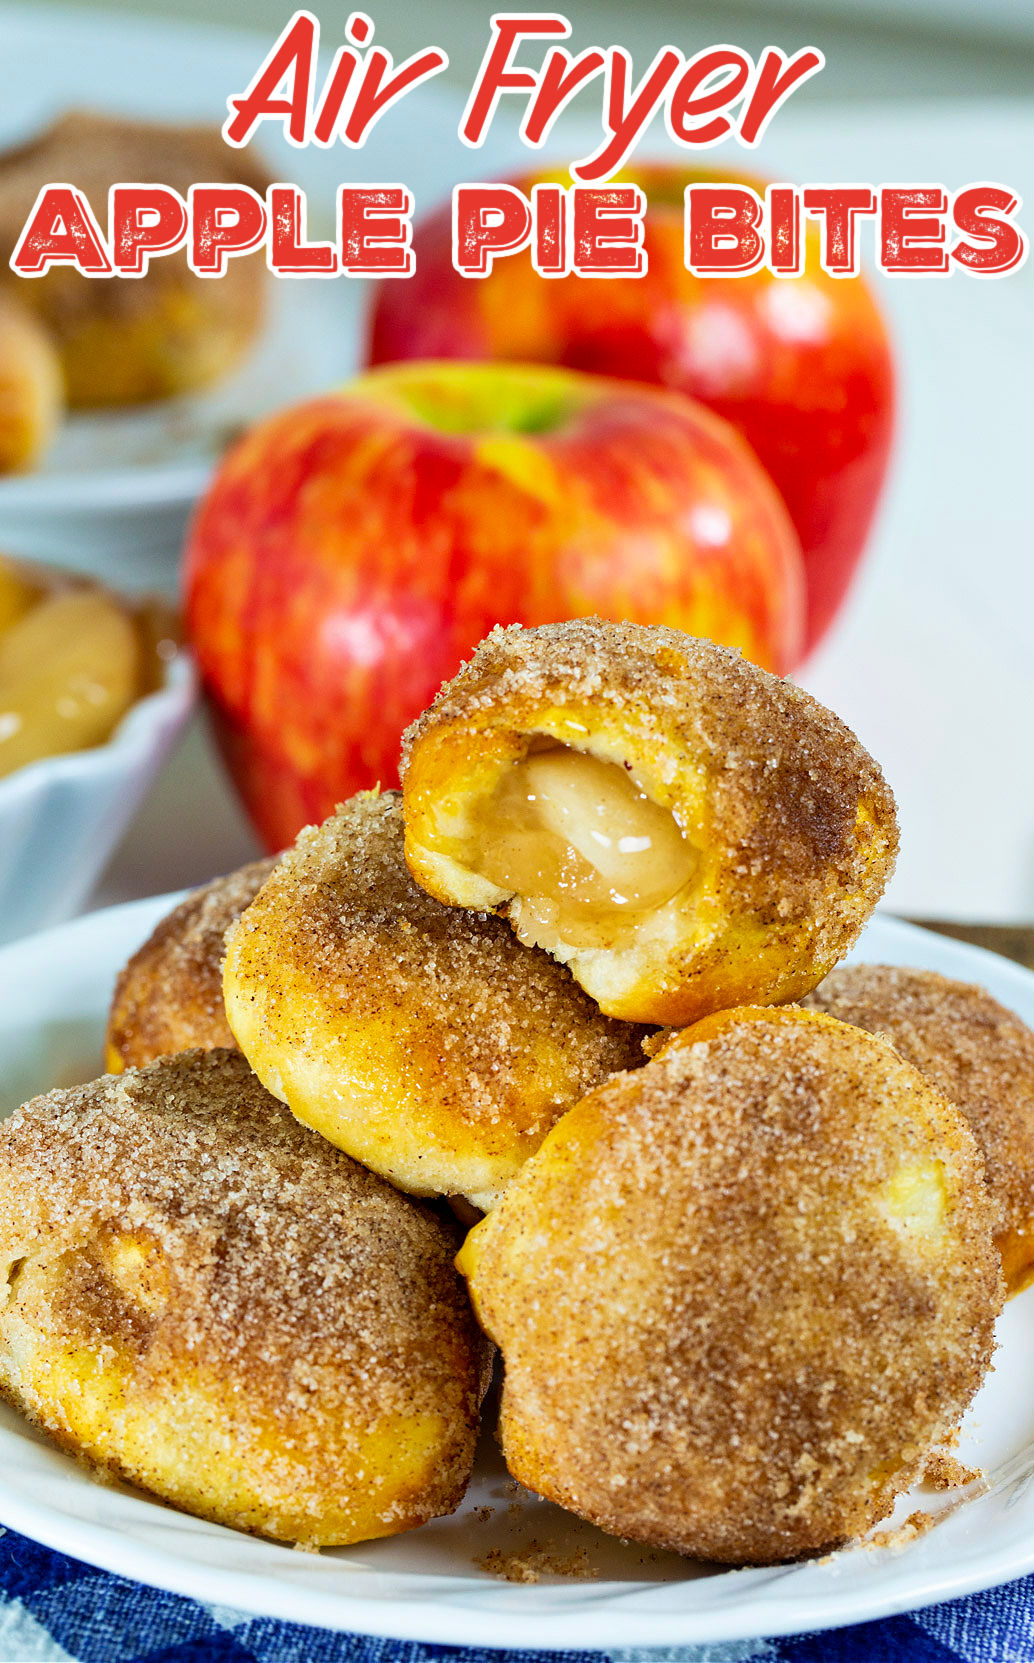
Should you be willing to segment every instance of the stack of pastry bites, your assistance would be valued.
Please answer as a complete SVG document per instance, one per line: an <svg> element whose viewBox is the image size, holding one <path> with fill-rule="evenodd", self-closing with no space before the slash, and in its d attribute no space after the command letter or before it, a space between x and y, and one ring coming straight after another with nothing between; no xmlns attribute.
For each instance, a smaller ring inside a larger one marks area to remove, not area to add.
<svg viewBox="0 0 1034 1663"><path fill-rule="evenodd" d="M720 648L670 630L586 621L494 632L405 737L401 791L357 796L283 855L197 893L161 925L119 979L109 1030L109 1076L29 1103L0 1132L0 1242L8 1289L0 1314L0 1378L9 1397L71 1449L202 1516L308 1546L346 1543L403 1530L457 1506L470 1474L492 1340L503 1354L501 1442L514 1477L609 1532L723 1562L771 1562L851 1541L883 1516L952 1432L989 1366L1005 1268L1016 1292L1034 1262L1034 1035L982 993L927 974L870 967L834 971L881 895L897 849L893 799L876 766L844 725L807 695Z"/></svg>

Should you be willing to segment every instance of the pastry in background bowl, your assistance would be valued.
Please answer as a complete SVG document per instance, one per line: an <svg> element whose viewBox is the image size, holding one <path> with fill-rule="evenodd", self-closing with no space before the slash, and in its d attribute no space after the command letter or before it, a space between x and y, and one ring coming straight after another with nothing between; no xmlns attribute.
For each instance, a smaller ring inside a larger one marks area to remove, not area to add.
<svg viewBox="0 0 1034 1663"><path fill-rule="evenodd" d="M229 371L253 343L262 321L268 272L261 254L229 259L224 277L207 281L190 272L185 251L152 259L143 277L92 280L68 266L54 266L39 279L25 280L8 273L7 283L48 331L61 359L68 400L72 406L126 405L193 392L212 383ZM216 127L149 123L89 111L69 111L28 143L0 155L0 250L4 271L41 187L55 181L74 180L103 222L110 186L124 181L157 181L186 195L191 185L208 180L244 184L262 193L268 181L263 169L245 152L226 146Z"/></svg>
<svg viewBox="0 0 1034 1663"><path fill-rule="evenodd" d="M60 359L48 331L13 293L0 299L0 474L32 469L46 451L58 427L64 404L64 385Z"/></svg>

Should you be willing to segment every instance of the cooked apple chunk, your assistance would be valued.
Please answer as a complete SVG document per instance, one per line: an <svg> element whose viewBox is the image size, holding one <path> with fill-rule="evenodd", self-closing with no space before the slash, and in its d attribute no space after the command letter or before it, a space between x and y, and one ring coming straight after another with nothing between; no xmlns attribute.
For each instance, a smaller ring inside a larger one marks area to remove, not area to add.
<svg viewBox="0 0 1034 1663"><path fill-rule="evenodd" d="M589 619L528 629L495 630L407 735L402 756L407 860L416 880L441 901L505 914L522 941L544 948L565 964L605 1013L630 1020L679 1024L739 1003L778 1003L808 993L853 943L884 888L897 848L894 802L878 768L847 728L810 696L724 649L674 630Z"/></svg>
<svg viewBox="0 0 1034 1663"><path fill-rule="evenodd" d="M478 809L477 870L501 888L524 896L523 931L560 933L572 945L588 947L598 943L601 933L625 941L645 914L671 900L690 881L697 863L696 853L672 813L652 800L628 770L584 751L534 740L527 755L504 772L495 791Z"/></svg>

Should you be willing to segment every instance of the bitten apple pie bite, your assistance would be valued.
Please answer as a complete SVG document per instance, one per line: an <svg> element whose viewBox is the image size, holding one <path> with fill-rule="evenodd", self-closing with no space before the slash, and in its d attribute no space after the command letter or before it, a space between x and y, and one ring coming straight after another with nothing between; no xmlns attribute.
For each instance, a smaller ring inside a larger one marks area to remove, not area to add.
<svg viewBox="0 0 1034 1663"><path fill-rule="evenodd" d="M275 865L275 859L260 860L194 891L157 925L149 938L130 959L118 977L109 1014L106 1038L106 1067L113 1072L146 1065L159 1056L190 1049L211 1049L236 1045L225 1016L222 987L226 932L255 897Z"/></svg>
<svg viewBox="0 0 1034 1663"><path fill-rule="evenodd" d="M526 1164L496 1209L472 1230L459 1257L479 1318L504 1355L501 1440L508 1466L519 1482L613 1533L717 1562L760 1563L789 1560L845 1544L885 1516L959 1420L988 1369L1002 1288L991 1206L972 1133L952 1104L883 1041L816 1012L756 1008L719 1013L676 1036L648 1067L610 1080L568 1113Z"/></svg>
<svg viewBox="0 0 1034 1663"><path fill-rule="evenodd" d="M982 988L943 977L927 969L861 964L838 967L807 1000L807 1006L888 1038L900 1055L923 1072L966 1117L983 1157L988 1185L1000 1214L995 1233L1010 1296L1020 1292L1034 1280L1034 1032Z"/></svg>
<svg viewBox="0 0 1034 1663"><path fill-rule="evenodd" d="M225 1006L232 1033L261 1080L305 1122L365 1165L415 1194L461 1196L480 1209L491 1205L560 1115L613 1071L642 1064L641 1028L604 1018L564 968L543 952L522 945L501 919L441 905L414 882L404 862L402 809L398 793L362 794L343 804L323 826L304 830L229 934L224 977Z"/></svg>
<svg viewBox="0 0 1034 1663"><path fill-rule="evenodd" d="M64 1447L200 1517L312 1548L396 1534L456 1508L465 1490L473 1461L486 1350L452 1261L458 1238L452 1225L302 1128L258 1083L237 1051L183 1052L140 1069L34 1099L0 1128L0 1389Z"/></svg>
<svg viewBox="0 0 1034 1663"><path fill-rule="evenodd" d="M876 764L845 725L807 694L725 649L671 629L585 619L532 628L495 629L405 736L402 762L407 861L419 884L444 903L506 914L521 941L544 948L561 961L607 1014L634 1021L684 1024L720 1007L788 1001L811 990L854 942L885 886L898 848L894 800Z"/></svg>

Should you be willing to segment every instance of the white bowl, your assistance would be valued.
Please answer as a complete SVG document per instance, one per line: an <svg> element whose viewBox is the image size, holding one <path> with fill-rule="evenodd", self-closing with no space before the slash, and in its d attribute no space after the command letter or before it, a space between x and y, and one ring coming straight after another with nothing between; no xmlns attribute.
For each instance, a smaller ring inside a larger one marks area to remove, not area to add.
<svg viewBox="0 0 1034 1663"><path fill-rule="evenodd" d="M45 759L22 767L0 781L0 944L67 919L81 906L191 713L196 694L196 675L189 655L181 651L167 664L163 686L132 705L107 744Z"/></svg>

